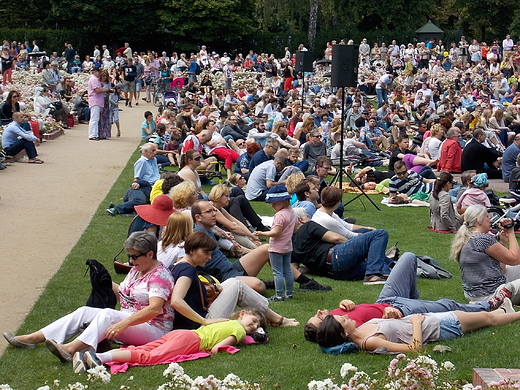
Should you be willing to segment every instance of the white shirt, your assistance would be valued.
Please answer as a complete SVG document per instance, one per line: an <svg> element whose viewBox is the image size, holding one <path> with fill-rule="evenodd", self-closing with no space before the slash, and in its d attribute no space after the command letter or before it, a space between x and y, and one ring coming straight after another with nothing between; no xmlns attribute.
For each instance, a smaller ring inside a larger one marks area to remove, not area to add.
<svg viewBox="0 0 520 390"><path fill-rule="evenodd" d="M331 216L321 210L317 210L313 216L312 221L316 222L325 228L329 230L339 234L349 239L356 237L359 234L352 232L353 225L341 220L334 212Z"/></svg>

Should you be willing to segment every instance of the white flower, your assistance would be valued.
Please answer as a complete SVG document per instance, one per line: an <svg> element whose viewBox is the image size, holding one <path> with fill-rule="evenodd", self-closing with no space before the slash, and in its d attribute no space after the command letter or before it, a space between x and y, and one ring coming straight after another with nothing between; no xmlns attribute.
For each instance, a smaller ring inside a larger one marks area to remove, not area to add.
<svg viewBox="0 0 520 390"><path fill-rule="evenodd" d="M239 377L234 374L231 373L226 376L222 382L223 384L229 388L235 388L239 389L243 388L245 384Z"/></svg>
<svg viewBox="0 0 520 390"><path fill-rule="evenodd" d="M356 367L349 363L344 363L346 364L343 364L340 370L340 373L343 378L345 377L351 372L355 373L358 370L357 367Z"/></svg>
<svg viewBox="0 0 520 390"><path fill-rule="evenodd" d="M74 383L76 384L68 384L67 386L67 390L85 390L89 387L86 385L84 385L79 382Z"/></svg>
<svg viewBox="0 0 520 390"><path fill-rule="evenodd" d="M180 376L184 374L184 370L183 369L179 364L176 363L172 363L167 367L168 368L164 370L163 375L164 376L166 377L171 375L171 376L175 377L176 376Z"/></svg>
<svg viewBox="0 0 520 390"><path fill-rule="evenodd" d="M111 374L106 370L105 366L97 366L97 367L89 369L87 372L88 375L87 378L89 381L93 382L97 380L100 380L104 383L109 383L111 379Z"/></svg>
<svg viewBox="0 0 520 390"><path fill-rule="evenodd" d="M60 381L57 379L55 379L53 383L54 383L54 386L58 387L60 385Z"/></svg>
<svg viewBox="0 0 520 390"><path fill-rule="evenodd" d="M331 379L327 379L323 381L311 381L308 385L308 390L340 390L340 387L339 387L333 383Z"/></svg>
<svg viewBox="0 0 520 390"><path fill-rule="evenodd" d="M40 387L36 390L50 390L50 387L48 385L46 385L44 386ZM11 389L9 386L7 389Z"/></svg>
<svg viewBox="0 0 520 390"><path fill-rule="evenodd" d="M135 377L131 376L126 380L131 381L135 380L134 379L134 378Z"/></svg>
<svg viewBox="0 0 520 390"><path fill-rule="evenodd" d="M442 366L446 371L450 371L454 369L455 367L455 366L452 362L448 361L446 361L442 363Z"/></svg>
<svg viewBox="0 0 520 390"><path fill-rule="evenodd" d="M0 386L0 390L14 390L9 386L11 385L5 384L1 384Z"/></svg>

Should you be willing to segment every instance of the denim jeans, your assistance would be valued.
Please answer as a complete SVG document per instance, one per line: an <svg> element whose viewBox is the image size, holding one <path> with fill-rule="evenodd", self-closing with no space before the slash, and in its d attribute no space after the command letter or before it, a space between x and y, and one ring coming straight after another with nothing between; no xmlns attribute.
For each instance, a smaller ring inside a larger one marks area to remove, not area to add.
<svg viewBox="0 0 520 390"><path fill-rule="evenodd" d="M384 102L388 100L388 94L386 90L382 89L377 89L376 87L376 93L378 101L378 108L380 108Z"/></svg>
<svg viewBox="0 0 520 390"><path fill-rule="evenodd" d="M386 275L390 274L389 264L392 260L386 257L385 253L388 240L388 231L381 229L377 229L353 238L344 243L335 246L332 253L332 277L336 279L345 280L356 280L361 279L366 275L382 274Z"/></svg>
<svg viewBox="0 0 520 390"><path fill-rule="evenodd" d="M466 312L472 312L489 311L490 307L488 302L485 301L474 304L461 304L449 299L442 299L435 301L419 300L419 292L417 288L417 258L412 252L405 252L399 259L393 268L387 281L382 290L376 303L380 304L383 303L388 304L400 310L404 316L414 314L444 312L458 310Z"/></svg>
<svg viewBox="0 0 520 390"><path fill-rule="evenodd" d="M4 148L5 153L9 155L14 156L23 150L25 150L27 155L29 159L34 159L37 155L36 148L34 142L22 138L19 139L8 147Z"/></svg>
<svg viewBox="0 0 520 390"><path fill-rule="evenodd" d="M294 287L294 281L290 265L291 261L291 256L292 252L282 253L269 252L269 257L274 277L276 296L279 297L284 297L284 281L285 283L285 295L292 296Z"/></svg>

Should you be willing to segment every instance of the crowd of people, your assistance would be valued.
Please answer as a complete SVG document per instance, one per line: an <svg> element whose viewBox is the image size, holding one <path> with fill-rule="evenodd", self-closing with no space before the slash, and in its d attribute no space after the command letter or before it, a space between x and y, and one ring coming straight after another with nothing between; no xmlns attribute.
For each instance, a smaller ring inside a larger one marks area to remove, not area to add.
<svg viewBox="0 0 520 390"><path fill-rule="evenodd" d="M115 94L130 108L140 105L140 92L146 88L145 103L149 102L152 89L176 93L157 115L147 110L140 129L143 143L121 205L110 205L106 213L111 216L136 213L134 231L125 242L130 272L115 290L122 310L82 308L28 335L3 334L14 347L33 348L42 343L63 362L72 362L75 373L107 363L159 364L174 356L233 345L262 326L295 326L299 323L270 310L269 303L295 299L295 282L301 291L332 289L307 276L313 274L339 280L360 280L367 285L385 285L375 305L356 305L347 299L340 303L340 312L320 311L305 324L305 338L319 343L325 352L336 353L355 349L397 352L420 349L428 342L453 338L483 327L503 325L520 319L511 304L520 304L519 275L520 251L510 219L501 220L499 241L491 235L485 191L489 178L502 178L516 187L520 171L520 119L516 99L517 70L495 65L507 61L515 66L517 47L506 38L501 45L467 44L464 37L447 51L441 41L407 46L360 43L360 76L357 88L335 89L318 74L303 83L290 51L280 60L268 55L226 56L208 52L205 47L190 56L132 52L129 43L116 52L115 62L106 47L93 53L97 63L77 63L70 43L64 53L67 72L86 71L90 76L83 100L88 102L89 141L110 137L110 130L102 130L103 112ZM429 202L432 230L455 232L451 253L460 266L464 293L470 304L461 304L451 300L427 301L418 300L415 254L387 257L388 231L359 224L343 215L343 190L327 182L341 153L346 160L368 167L358 172L349 187L388 193L389 203ZM22 114L14 102L10 104L12 121L4 131L5 149L24 148L34 163L39 163L33 144L38 140L21 135ZM272 222L263 221L252 206L257 202L269 202L276 212ZM116 339L132 347L95 353L102 339ZM226 183L216 185L208 179L221 163L227 172ZM218 280L212 296L198 276L201 271ZM457 68L460 73L451 85L440 83L441 74ZM268 262L275 280L261 281L257 275ZM43 68L65 66L56 55ZM334 56L334 41L323 53L327 60ZM240 85L234 79L240 69L248 72ZM462 173L460 186L455 186L453 173ZM22 136L11 145L10 133ZM403 332L409 336L397 339L392 334ZM266 289L276 292L266 299ZM212 186L208 195L203 184ZM84 322L90 325L79 334Z"/></svg>

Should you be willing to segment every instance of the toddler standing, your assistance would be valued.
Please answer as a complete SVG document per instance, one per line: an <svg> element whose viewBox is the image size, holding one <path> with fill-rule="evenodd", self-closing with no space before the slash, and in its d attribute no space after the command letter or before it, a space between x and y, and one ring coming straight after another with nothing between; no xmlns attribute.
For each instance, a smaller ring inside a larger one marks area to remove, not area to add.
<svg viewBox="0 0 520 390"><path fill-rule="evenodd" d="M291 270L292 240L292 236L296 229L298 222L297 216L290 206L290 196L284 184L279 184L270 188L266 197L266 202L271 204L276 211L271 230L266 232L260 231L255 232L255 235L270 237L269 249L269 257L274 276L276 295L272 296L269 300L273 302L283 302L285 298L292 299L293 297L294 280ZM284 280L285 282L285 296L284 293Z"/></svg>
<svg viewBox="0 0 520 390"><path fill-rule="evenodd" d="M121 136L119 120L119 109L118 105L120 100L121 88L118 84L114 88L114 92L109 95L109 108L110 122L109 120L110 126L110 132L111 134L112 125L115 124L117 129L117 137Z"/></svg>

